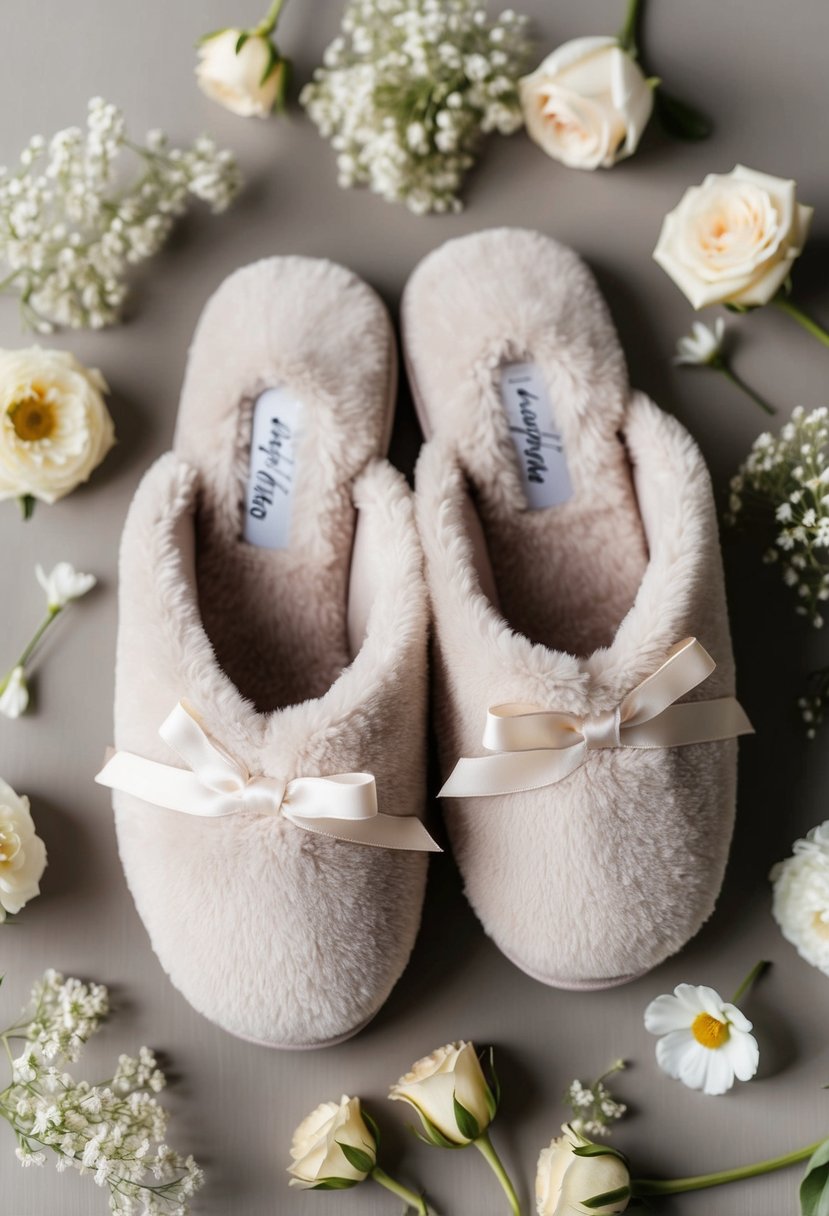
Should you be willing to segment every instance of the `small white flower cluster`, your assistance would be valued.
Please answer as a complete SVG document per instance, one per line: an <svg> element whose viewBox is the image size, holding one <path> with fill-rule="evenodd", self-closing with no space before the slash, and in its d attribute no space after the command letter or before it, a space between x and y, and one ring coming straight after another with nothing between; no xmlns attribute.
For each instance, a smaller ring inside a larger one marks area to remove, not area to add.
<svg viewBox="0 0 829 1216"><path fill-rule="evenodd" d="M0 167L0 257L8 266L0 287L18 292L24 322L44 334L59 326L100 328L117 321L126 292L124 277L129 266L155 254L166 240L175 218L186 210L190 195L207 203L215 213L226 209L242 184L233 154L217 149L212 140L202 136L188 149L171 148L163 132L149 132L146 147L129 140L122 111L98 97L89 102L86 132L74 126L58 132L48 141L35 135L22 152L18 168ZM131 151L141 162L141 170L125 188L116 165L123 150Z"/></svg>
<svg viewBox="0 0 829 1216"><path fill-rule="evenodd" d="M809 618L814 627L819 628L825 623L821 605L829 599L829 462L826 451L829 440L829 412L824 406L807 413L799 406L777 437L765 431L756 439L749 456L731 482L729 522L733 523L751 511L773 517L777 531L775 543L763 557L767 563L781 563L783 580L798 596L797 614Z"/></svg>
<svg viewBox="0 0 829 1216"><path fill-rule="evenodd" d="M415 214L461 210L458 190L484 133L496 131L509 135L523 124L516 83L526 67L529 48L525 33L526 19L507 9L490 23L481 0L351 0L343 20L341 34L327 47L323 63L299 97L311 119L336 152L340 186L365 185L388 201L403 201Z"/></svg>
<svg viewBox="0 0 829 1216"><path fill-rule="evenodd" d="M616 1061L607 1071L590 1086L585 1086L578 1078L572 1081L565 1095L565 1101L571 1108L574 1115L568 1123L579 1136L608 1136L612 1130L612 1125L626 1113L627 1107L615 1099L605 1084L606 1078L626 1067L623 1061Z"/></svg>
<svg viewBox="0 0 829 1216"><path fill-rule="evenodd" d="M98 1085L76 1080L61 1066L78 1058L81 1047L99 1026L109 1009L108 989L49 971L32 990L32 1012L0 1036L7 1049L12 1035L28 1039L27 1049L14 1061L12 1083L0 1093L0 1115L10 1123L18 1143L15 1155L23 1166L44 1164L47 1150L54 1152L59 1173L70 1169L93 1175L96 1185L108 1189L110 1211L125 1216L187 1216L190 1199L202 1184L203 1174L191 1156L183 1157L166 1145L168 1115L154 1097L166 1084L152 1051L142 1046L137 1057L121 1056L111 1081Z"/></svg>

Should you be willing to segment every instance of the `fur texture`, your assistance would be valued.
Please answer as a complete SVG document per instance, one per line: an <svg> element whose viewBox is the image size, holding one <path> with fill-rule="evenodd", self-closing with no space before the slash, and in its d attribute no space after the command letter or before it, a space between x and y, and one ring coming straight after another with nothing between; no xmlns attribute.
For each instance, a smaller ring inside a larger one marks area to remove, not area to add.
<svg viewBox="0 0 829 1216"><path fill-rule="evenodd" d="M427 606L411 497L403 478L377 457L387 441L394 374L390 327L381 303L359 280L332 264L294 258L265 261L235 274L219 291L205 311L191 352L175 445L145 476L131 508L122 541L116 703L116 746L170 764L180 763L156 732L173 705L184 696L200 711L207 729L252 771L283 779L365 769L375 774L382 811L404 815L421 814L424 794ZM280 816L241 815L213 820L175 814L116 793L115 806L120 855L136 905L165 971L196 1009L237 1035L278 1046L309 1047L337 1040L359 1029L380 1007L407 961L419 924L427 865L426 856L348 844L302 831ZM299 450L292 547L281 551L255 549L239 538L252 400L263 387L288 384L306 405L307 425ZM351 658L346 625L349 582L364 603L365 630ZM359 556L350 562L356 517L359 521Z"/></svg>
<svg viewBox="0 0 829 1216"><path fill-rule="evenodd" d="M713 496L703 459L687 432L639 393L631 393L614 329L591 274L576 255L537 233L499 229L451 242L422 262L407 288L403 311L407 363L425 427L434 437L421 454L417 472L417 511L435 625L435 712L444 776L459 756L479 755L486 710L493 704L515 700L581 714L608 710L659 665L674 642L695 634L718 662L717 671L687 699L710 699L734 693L734 675ZM446 799L444 815L470 901L498 946L528 973L561 987L603 987L645 972L681 947L711 913L724 872L735 812L736 742L728 741L666 750L597 752L567 780L538 791L499 798ZM569 503L540 511L527 510L493 375L500 363L532 359L542 367L568 458L574 493Z"/></svg>

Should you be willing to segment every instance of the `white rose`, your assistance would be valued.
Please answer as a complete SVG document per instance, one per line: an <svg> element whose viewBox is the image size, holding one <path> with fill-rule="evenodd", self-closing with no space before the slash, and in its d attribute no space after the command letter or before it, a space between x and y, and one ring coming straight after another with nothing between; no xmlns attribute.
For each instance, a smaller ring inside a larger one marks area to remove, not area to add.
<svg viewBox="0 0 829 1216"><path fill-rule="evenodd" d="M737 165L728 175L709 174L700 186L689 188L676 208L666 216L653 257L697 309L713 304L764 305L780 290L804 245L814 209L796 202L796 183Z"/></svg>
<svg viewBox="0 0 829 1216"><path fill-rule="evenodd" d="M18 350L0 350L0 499L29 496L52 504L88 479L115 442L113 423L102 398L108 388L99 370L87 369L67 352L36 347Z"/></svg>
<svg viewBox="0 0 829 1216"><path fill-rule="evenodd" d="M793 847L793 856L773 867L770 877L774 885L772 913L784 937L795 946L800 956L829 976L829 820L809 831L805 839L797 840Z"/></svg>
<svg viewBox="0 0 829 1216"><path fill-rule="evenodd" d="M254 34L250 35L237 53L236 47L243 30L233 28L221 32L206 39L199 47L196 74L199 86L205 94L237 115L265 117L272 112L279 93L284 64L274 57L272 45L267 37Z"/></svg>
<svg viewBox="0 0 829 1216"><path fill-rule="evenodd" d="M637 64L612 36L578 38L564 44L546 58L534 72L519 81L519 93L528 134L548 155L570 167L586 169L611 166L635 151L653 109L653 91Z"/></svg>
<svg viewBox="0 0 829 1216"><path fill-rule="evenodd" d="M39 881L46 866L46 851L42 840L36 835L28 798L19 796L6 782L0 779L0 921L5 920L6 914L19 912L27 902L39 894Z"/></svg>
<svg viewBox="0 0 829 1216"><path fill-rule="evenodd" d="M495 1100L485 1078L473 1044L461 1041L443 1047L416 1062L409 1073L405 1074L390 1090L389 1098L408 1102L416 1109L428 1133L431 1124L441 1136L455 1144L468 1144L474 1137L465 1133L459 1125L455 1101L474 1118L480 1136L489 1125L495 1110Z"/></svg>
<svg viewBox="0 0 829 1216"><path fill-rule="evenodd" d="M536 1183L537 1216L580 1216L591 1211L597 1216L623 1212L628 1206L630 1194L597 1208L585 1208L585 1200L629 1187L630 1174L623 1160L611 1153L586 1157L575 1155L574 1149L588 1142L573 1131L567 1124L562 1127L563 1134L542 1151L538 1161Z"/></svg>
<svg viewBox="0 0 829 1216"><path fill-rule="evenodd" d="M30 698L24 666L18 665L13 668L4 681L0 682L0 713L9 718L16 719L23 715L28 707Z"/></svg>
<svg viewBox="0 0 829 1216"><path fill-rule="evenodd" d="M295 1131L291 1148L292 1163L288 1168L291 1186L306 1188L321 1187L327 1180L336 1179L343 1180L355 1185L366 1178L376 1162L376 1142L363 1117L359 1098L350 1098L344 1095L339 1104L331 1101L322 1104L306 1117ZM342 1148L343 1144L365 1156L365 1169L358 1168L354 1161L349 1160Z"/></svg>

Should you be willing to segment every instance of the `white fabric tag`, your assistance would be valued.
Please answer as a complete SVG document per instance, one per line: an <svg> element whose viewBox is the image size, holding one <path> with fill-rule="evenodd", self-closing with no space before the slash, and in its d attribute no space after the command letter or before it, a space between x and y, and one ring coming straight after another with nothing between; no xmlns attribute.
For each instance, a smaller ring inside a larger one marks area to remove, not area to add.
<svg viewBox="0 0 829 1216"><path fill-rule="evenodd" d="M285 387L267 389L257 399L253 407L251 452L245 499L244 539L255 546L273 549L283 549L289 547L291 517L296 475L296 461L303 406Z"/></svg>
<svg viewBox="0 0 829 1216"><path fill-rule="evenodd" d="M519 462L523 486L530 509L541 509L561 504L569 500L573 492L562 436L556 425L548 391L540 367L530 362L504 364L501 370L500 392Z"/></svg>

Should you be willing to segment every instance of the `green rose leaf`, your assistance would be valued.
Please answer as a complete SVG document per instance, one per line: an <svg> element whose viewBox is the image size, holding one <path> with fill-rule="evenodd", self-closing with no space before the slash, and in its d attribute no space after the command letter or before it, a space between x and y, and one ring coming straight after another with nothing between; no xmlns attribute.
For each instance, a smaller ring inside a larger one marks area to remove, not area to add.
<svg viewBox="0 0 829 1216"><path fill-rule="evenodd" d="M623 1153L607 1144L599 1144L591 1142L587 1142L572 1149L573 1154L580 1157L586 1157L613 1156L627 1166L629 1164L628 1159Z"/></svg>
<svg viewBox="0 0 829 1216"><path fill-rule="evenodd" d="M817 1148L809 1160L805 1174L800 1186L799 1195L801 1216L829 1216L829 1138Z"/></svg>
<svg viewBox="0 0 829 1216"><path fill-rule="evenodd" d="M602 1193L581 1201L583 1207L591 1210L595 1209L599 1209L626 1199L630 1199L631 1191L629 1186L623 1186L614 1190Z"/></svg>
<svg viewBox="0 0 829 1216"><path fill-rule="evenodd" d="M249 39L251 35L248 31L242 31L237 40L235 48L235 54L238 56L245 44Z"/></svg>
<svg viewBox="0 0 829 1216"><path fill-rule="evenodd" d="M365 1174L370 1173L375 1164L373 1157L363 1150L354 1146L343 1142L337 1141L337 1143L349 1164L355 1169Z"/></svg>
<svg viewBox="0 0 829 1216"><path fill-rule="evenodd" d="M414 1134L423 1142L431 1145L446 1148L455 1149L466 1146L449 1139L420 1111L418 1111L426 1135L422 1134L414 1127L410 1127Z"/></svg>
<svg viewBox="0 0 829 1216"><path fill-rule="evenodd" d="M500 1104L501 1092L500 1084L494 1061L494 1049L491 1045L487 1054L488 1059L489 1083L487 1087L486 1098L487 1105L490 1121L494 1118ZM483 1063L483 1056L480 1061Z"/></svg>
<svg viewBox="0 0 829 1216"><path fill-rule="evenodd" d="M357 1180L332 1177L322 1180L309 1189L328 1190L334 1190L347 1189L359 1184Z"/></svg>
<svg viewBox="0 0 829 1216"><path fill-rule="evenodd" d="M453 1094L453 1105L456 1122L461 1135L466 1139L472 1141L477 1140L480 1134L480 1129L478 1121L473 1114L464 1107Z"/></svg>
<svg viewBox="0 0 829 1216"><path fill-rule="evenodd" d="M362 1118L374 1141L375 1149L379 1147L380 1141L380 1131L378 1125L374 1119L365 1109L361 1109Z"/></svg>
<svg viewBox="0 0 829 1216"><path fill-rule="evenodd" d="M196 47L201 46L213 39L227 32L229 27L225 27L208 32L200 37L196 43Z"/></svg>
<svg viewBox="0 0 829 1216"><path fill-rule="evenodd" d="M657 119L665 133L673 138L685 141L698 141L706 139L711 135L713 127L711 121L703 114L687 103L669 93L660 85L655 91L654 103Z"/></svg>

